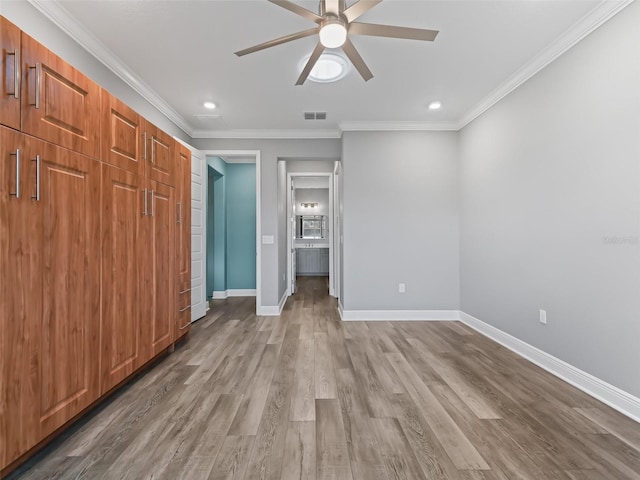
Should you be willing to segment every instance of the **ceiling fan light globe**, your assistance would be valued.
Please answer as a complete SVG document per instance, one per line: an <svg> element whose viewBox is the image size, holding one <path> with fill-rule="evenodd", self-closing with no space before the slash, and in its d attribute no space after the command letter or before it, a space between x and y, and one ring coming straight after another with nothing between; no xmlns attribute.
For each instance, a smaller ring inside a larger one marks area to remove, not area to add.
<svg viewBox="0 0 640 480"><path fill-rule="evenodd" d="M327 48L339 48L345 43L347 36L347 30L343 22L338 19L330 20L324 23L319 32L320 41L323 46Z"/></svg>

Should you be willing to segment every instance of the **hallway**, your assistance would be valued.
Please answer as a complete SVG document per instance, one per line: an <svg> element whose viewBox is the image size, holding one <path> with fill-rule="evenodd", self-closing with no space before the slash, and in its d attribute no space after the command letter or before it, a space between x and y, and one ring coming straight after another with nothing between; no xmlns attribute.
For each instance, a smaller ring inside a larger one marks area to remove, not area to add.
<svg viewBox="0 0 640 480"><path fill-rule="evenodd" d="M232 298L216 301L213 312L195 325L189 337L177 351L124 387L9 479L219 479L223 478L414 479L625 479L640 478L640 435L637 424L457 322L341 322L324 277L298 277L298 293L289 299L281 317L256 317L254 298Z"/></svg>

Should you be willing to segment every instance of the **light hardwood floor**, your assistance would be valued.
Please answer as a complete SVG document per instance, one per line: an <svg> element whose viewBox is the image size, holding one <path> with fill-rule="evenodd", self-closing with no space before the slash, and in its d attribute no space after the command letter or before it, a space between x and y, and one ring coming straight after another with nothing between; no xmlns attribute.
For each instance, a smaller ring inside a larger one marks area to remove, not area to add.
<svg viewBox="0 0 640 480"><path fill-rule="evenodd" d="M300 291L289 299L281 317L255 317L255 300L235 298L216 302L212 314L195 324L188 340L169 356L120 391L79 422L16 473L10 479L314 479L590 479L640 479L640 426L498 345L457 322L339 322L335 300L327 297L326 278L300 278Z"/></svg>

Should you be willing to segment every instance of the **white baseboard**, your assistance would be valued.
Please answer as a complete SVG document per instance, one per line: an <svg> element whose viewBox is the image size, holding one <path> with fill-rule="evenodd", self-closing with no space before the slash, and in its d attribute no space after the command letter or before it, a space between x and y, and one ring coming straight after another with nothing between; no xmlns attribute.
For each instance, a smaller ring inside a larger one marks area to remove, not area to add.
<svg viewBox="0 0 640 480"><path fill-rule="evenodd" d="M443 321L460 320L460 314L459 310L368 310L345 310L341 303L339 303L339 310L342 321L439 321Z"/></svg>
<svg viewBox="0 0 640 480"><path fill-rule="evenodd" d="M231 289L223 291L213 291L213 299L225 299L231 297L256 297L256 289Z"/></svg>
<svg viewBox="0 0 640 480"><path fill-rule="evenodd" d="M255 313L259 316L279 316L281 313L285 305L288 298L287 290L285 291L279 302L278 306L261 306L257 307L257 312Z"/></svg>
<svg viewBox="0 0 640 480"><path fill-rule="evenodd" d="M464 312L460 312L460 320L470 327L537 365L547 371L634 420L640 423L640 399L541 350L498 329Z"/></svg>

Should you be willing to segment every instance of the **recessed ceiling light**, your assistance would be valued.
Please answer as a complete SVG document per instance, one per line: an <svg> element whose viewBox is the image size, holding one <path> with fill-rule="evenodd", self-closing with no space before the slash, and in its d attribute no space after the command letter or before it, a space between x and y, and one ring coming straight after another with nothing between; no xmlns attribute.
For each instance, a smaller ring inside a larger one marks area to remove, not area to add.
<svg viewBox="0 0 640 480"><path fill-rule="evenodd" d="M441 102L437 101L434 101L430 103L428 107L431 110L436 110L440 109L442 105Z"/></svg>
<svg viewBox="0 0 640 480"><path fill-rule="evenodd" d="M203 106L208 109L214 109L216 108L216 104L212 102L208 101L206 102L204 102Z"/></svg>
<svg viewBox="0 0 640 480"><path fill-rule="evenodd" d="M344 78L348 72L348 65L345 59L340 55L333 53L323 53L320 57L311 71L308 78L312 81L322 83L334 82ZM306 57L300 64L300 70L302 70L310 58Z"/></svg>

